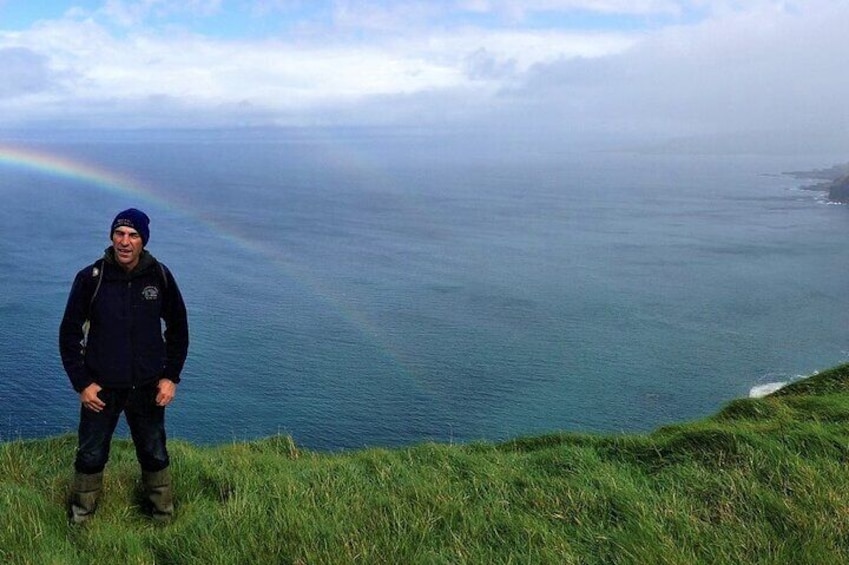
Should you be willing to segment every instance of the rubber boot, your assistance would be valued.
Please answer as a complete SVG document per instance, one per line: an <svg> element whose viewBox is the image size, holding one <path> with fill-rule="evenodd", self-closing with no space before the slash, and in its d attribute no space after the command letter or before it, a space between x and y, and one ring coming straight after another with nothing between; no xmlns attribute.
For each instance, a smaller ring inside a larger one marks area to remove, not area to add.
<svg viewBox="0 0 849 565"><path fill-rule="evenodd" d="M96 509L99 496L102 489L103 477L103 473L88 474L76 472L73 479L69 507L69 519L72 524L80 524L88 520L94 513Z"/></svg>
<svg viewBox="0 0 849 565"><path fill-rule="evenodd" d="M150 505L151 515L155 522L166 523L172 519L174 511L170 469L166 468L160 471L154 472L142 471L142 481L144 489L144 495Z"/></svg>

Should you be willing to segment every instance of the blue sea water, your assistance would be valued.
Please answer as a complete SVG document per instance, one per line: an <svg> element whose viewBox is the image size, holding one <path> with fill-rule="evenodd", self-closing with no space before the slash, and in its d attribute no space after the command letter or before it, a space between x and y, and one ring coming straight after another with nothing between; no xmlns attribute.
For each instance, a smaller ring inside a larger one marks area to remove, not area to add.
<svg viewBox="0 0 849 565"><path fill-rule="evenodd" d="M137 192L13 163L0 164L0 406L0 440L74 432L79 407L58 359L57 328L75 271L97 258L108 244L108 225L117 210L136 205L152 216L150 251L174 271L189 307L192 342L177 400L168 412L170 437L216 444L288 432L300 446L320 450L449 441L497 440L552 431L644 432L665 424L703 417L759 385L788 380L847 360L849 207L828 204L781 171L834 165L831 156L676 155L573 152L533 159L470 158L367 139L350 142L295 138L270 141L101 141L28 144L26 148L131 178Z"/></svg>

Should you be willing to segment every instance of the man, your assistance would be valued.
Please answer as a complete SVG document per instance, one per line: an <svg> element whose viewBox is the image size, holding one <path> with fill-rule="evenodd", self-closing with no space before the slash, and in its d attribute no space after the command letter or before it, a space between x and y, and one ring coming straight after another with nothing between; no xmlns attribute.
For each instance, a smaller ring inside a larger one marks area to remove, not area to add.
<svg viewBox="0 0 849 565"><path fill-rule="evenodd" d="M59 341L62 363L81 402L75 470L69 507L69 518L74 524L86 521L95 511L102 486L103 472L109 456L111 439L121 413L125 414L141 469L145 497L155 520L167 522L173 514L173 498L164 423L165 408L174 398L188 349L188 326L185 304L172 274L145 249L149 238L149 217L140 210L131 208L118 213L111 226L111 242L102 259L83 269L76 275L61 323Z"/></svg>

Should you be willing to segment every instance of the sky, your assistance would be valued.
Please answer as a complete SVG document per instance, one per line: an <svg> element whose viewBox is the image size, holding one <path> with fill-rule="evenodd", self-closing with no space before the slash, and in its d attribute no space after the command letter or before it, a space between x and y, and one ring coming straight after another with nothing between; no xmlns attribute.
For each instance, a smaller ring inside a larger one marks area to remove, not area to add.
<svg viewBox="0 0 849 565"><path fill-rule="evenodd" d="M547 140L638 139L684 143L772 144L832 151L849 151L849 50L845 45L849 1L705 0L139 0L0 0L0 130L210 128L281 126L370 126L473 131Z"/></svg>

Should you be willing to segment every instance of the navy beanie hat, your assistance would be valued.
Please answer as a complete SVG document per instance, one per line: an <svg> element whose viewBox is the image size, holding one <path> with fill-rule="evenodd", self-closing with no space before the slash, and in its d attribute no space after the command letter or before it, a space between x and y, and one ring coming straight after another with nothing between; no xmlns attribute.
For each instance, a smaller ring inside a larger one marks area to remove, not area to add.
<svg viewBox="0 0 849 565"><path fill-rule="evenodd" d="M143 212L135 208L131 208L118 213L112 223L110 234L110 239L115 229L122 226L129 227L136 230L140 235L144 246L146 246L149 238L149 217Z"/></svg>

